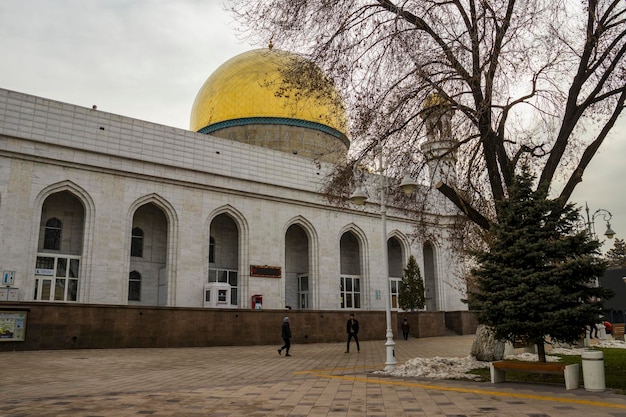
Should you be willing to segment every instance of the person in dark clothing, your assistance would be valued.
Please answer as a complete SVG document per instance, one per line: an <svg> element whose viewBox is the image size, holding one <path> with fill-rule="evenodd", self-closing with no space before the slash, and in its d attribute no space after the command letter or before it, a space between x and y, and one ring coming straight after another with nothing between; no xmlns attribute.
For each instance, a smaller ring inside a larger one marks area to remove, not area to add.
<svg viewBox="0 0 626 417"><path fill-rule="evenodd" d="M284 356L292 356L289 354L290 346L290 339L292 336L289 323L289 319L288 317L284 317L282 326L281 331L281 335L284 342L284 345L280 348L278 350L278 354L281 355L282 350L286 350L286 355Z"/></svg>
<svg viewBox="0 0 626 417"><path fill-rule="evenodd" d="M403 322L402 323L402 329L404 340L408 340L410 330L410 326L407 318L404 318Z"/></svg>
<svg viewBox="0 0 626 417"><path fill-rule="evenodd" d="M348 336L347 341L347 348L345 353L349 353L350 343L351 339L354 338L357 347L357 351L360 352L360 347L358 338L359 324L355 318L355 314L350 314L350 318L347 322L347 332Z"/></svg>

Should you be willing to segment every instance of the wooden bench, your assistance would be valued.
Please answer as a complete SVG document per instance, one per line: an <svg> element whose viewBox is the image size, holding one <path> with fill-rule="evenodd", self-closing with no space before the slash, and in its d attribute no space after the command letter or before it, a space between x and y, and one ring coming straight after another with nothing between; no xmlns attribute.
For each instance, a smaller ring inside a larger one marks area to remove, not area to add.
<svg viewBox="0 0 626 417"><path fill-rule="evenodd" d="M544 374L552 374L563 375L565 380L565 386L567 390L578 389L579 385L579 364L550 363L534 362L512 361L497 361L490 364L491 378L491 383L500 383L505 381L505 375L506 371L517 371Z"/></svg>
<svg viewBox="0 0 626 417"><path fill-rule="evenodd" d="M617 324L613 324L612 337L613 339L618 340L624 340L625 323L619 323Z"/></svg>

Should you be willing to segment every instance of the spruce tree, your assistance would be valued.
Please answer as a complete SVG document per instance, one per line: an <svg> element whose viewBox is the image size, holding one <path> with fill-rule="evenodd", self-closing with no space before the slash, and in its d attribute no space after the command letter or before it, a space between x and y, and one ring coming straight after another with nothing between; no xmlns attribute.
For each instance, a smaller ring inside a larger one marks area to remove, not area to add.
<svg viewBox="0 0 626 417"><path fill-rule="evenodd" d="M399 300L399 306L405 310L412 311L424 308L425 303L424 284L419 267L413 255L411 255L404 271L403 277L400 283Z"/></svg>
<svg viewBox="0 0 626 417"><path fill-rule="evenodd" d="M476 286L469 291L470 309L475 310L478 321L492 329L497 340L520 341L538 346L539 361L545 362L545 343L547 338L558 342L573 343L585 332L586 326L599 321L603 300L611 296L610 291L594 286L595 279L603 275L607 265L599 255L599 242L579 227L580 221L578 210L570 203L565 205L549 198L545 187L532 191L534 179L527 167L523 167L522 174L515 176L508 199L498 202L499 222L491 227L493 239L488 250L473 252L479 265L473 271Z"/></svg>
<svg viewBox="0 0 626 417"><path fill-rule="evenodd" d="M616 268L626 267L626 242L622 239L616 238L614 242L614 247L607 251L606 256L608 263L609 267Z"/></svg>

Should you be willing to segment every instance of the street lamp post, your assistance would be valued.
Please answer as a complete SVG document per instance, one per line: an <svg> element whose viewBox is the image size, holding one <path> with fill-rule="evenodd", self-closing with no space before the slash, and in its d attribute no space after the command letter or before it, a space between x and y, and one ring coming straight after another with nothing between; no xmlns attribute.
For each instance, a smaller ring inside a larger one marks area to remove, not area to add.
<svg viewBox="0 0 626 417"><path fill-rule="evenodd" d="M587 201L585 205L586 218L587 220L586 224L587 232L592 239L597 239L597 235L595 231L595 221L596 217L601 215L606 223L607 228L604 234L608 239L612 239L616 234L611 227L610 221L612 217L612 215L608 210L604 209L597 209L591 216ZM596 276L595 281L595 287L599 287L600 285L598 278ZM589 341L590 333L585 339L586 345L589 346Z"/></svg>
<svg viewBox="0 0 626 417"><path fill-rule="evenodd" d="M386 356L385 371L393 371L396 369L395 348L395 343L393 337L393 330L391 324L391 313L390 290L388 275L388 260L387 235L385 193L385 180L383 172L383 168L382 147L379 140L378 144L379 160L379 177L380 199L381 228L382 234L382 266L385 285L385 302L386 324Z"/></svg>
<svg viewBox="0 0 626 417"><path fill-rule="evenodd" d="M386 344L386 354L385 371L390 372L396 370L395 345L391 320L391 302L390 285L388 276L389 270L388 262L387 235L386 212L386 206L385 202L386 196L386 188L384 172L382 145L379 137L377 146L378 158L378 167L377 172L379 179L380 205L382 248L382 259L383 281L385 285L384 298L385 296L386 330ZM350 198L355 204L360 205L365 203L367 196L359 185ZM405 194L411 194L414 188L415 184L407 174L400 185Z"/></svg>
<svg viewBox="0 0 626 417"><path fill-rule="evenodd" d="M595 220L597 216L602 215L603 219L606 223L607 229L604 234L607 238L612 239L616 234L611 227L610 221L613 215L607 210L601 209L596 210L591 216L587 202L585 205L586 216L587 220L586 224L589 235L595 239L597 236L595 230Z"/></svg>

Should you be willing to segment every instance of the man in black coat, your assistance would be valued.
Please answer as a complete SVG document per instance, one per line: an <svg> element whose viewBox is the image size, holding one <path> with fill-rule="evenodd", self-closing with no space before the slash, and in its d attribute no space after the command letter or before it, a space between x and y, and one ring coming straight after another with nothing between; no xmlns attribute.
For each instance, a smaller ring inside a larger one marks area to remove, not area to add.
<svg viewBox="0 0 626 417"><path fill-rule="evenodd" d="M357 351L360 352L359 339L358 341L359 322L355 319L355 315L352 313L347 323L347 335L348 333L346 353L349 353L351 339L354 338L357 347Z"/></svg>
<svg viewBox="0 0 626 417"><path fill-rule="evenodd" d="M289 354L290 346L290 339L292 336L289 324L289 319L288 317L284 317L283 322L281 329L281 335L284 342L284 344L281 348L277 349L280 356L282 351L283 350L287 351L285 356L292 356Z"/></svg>

